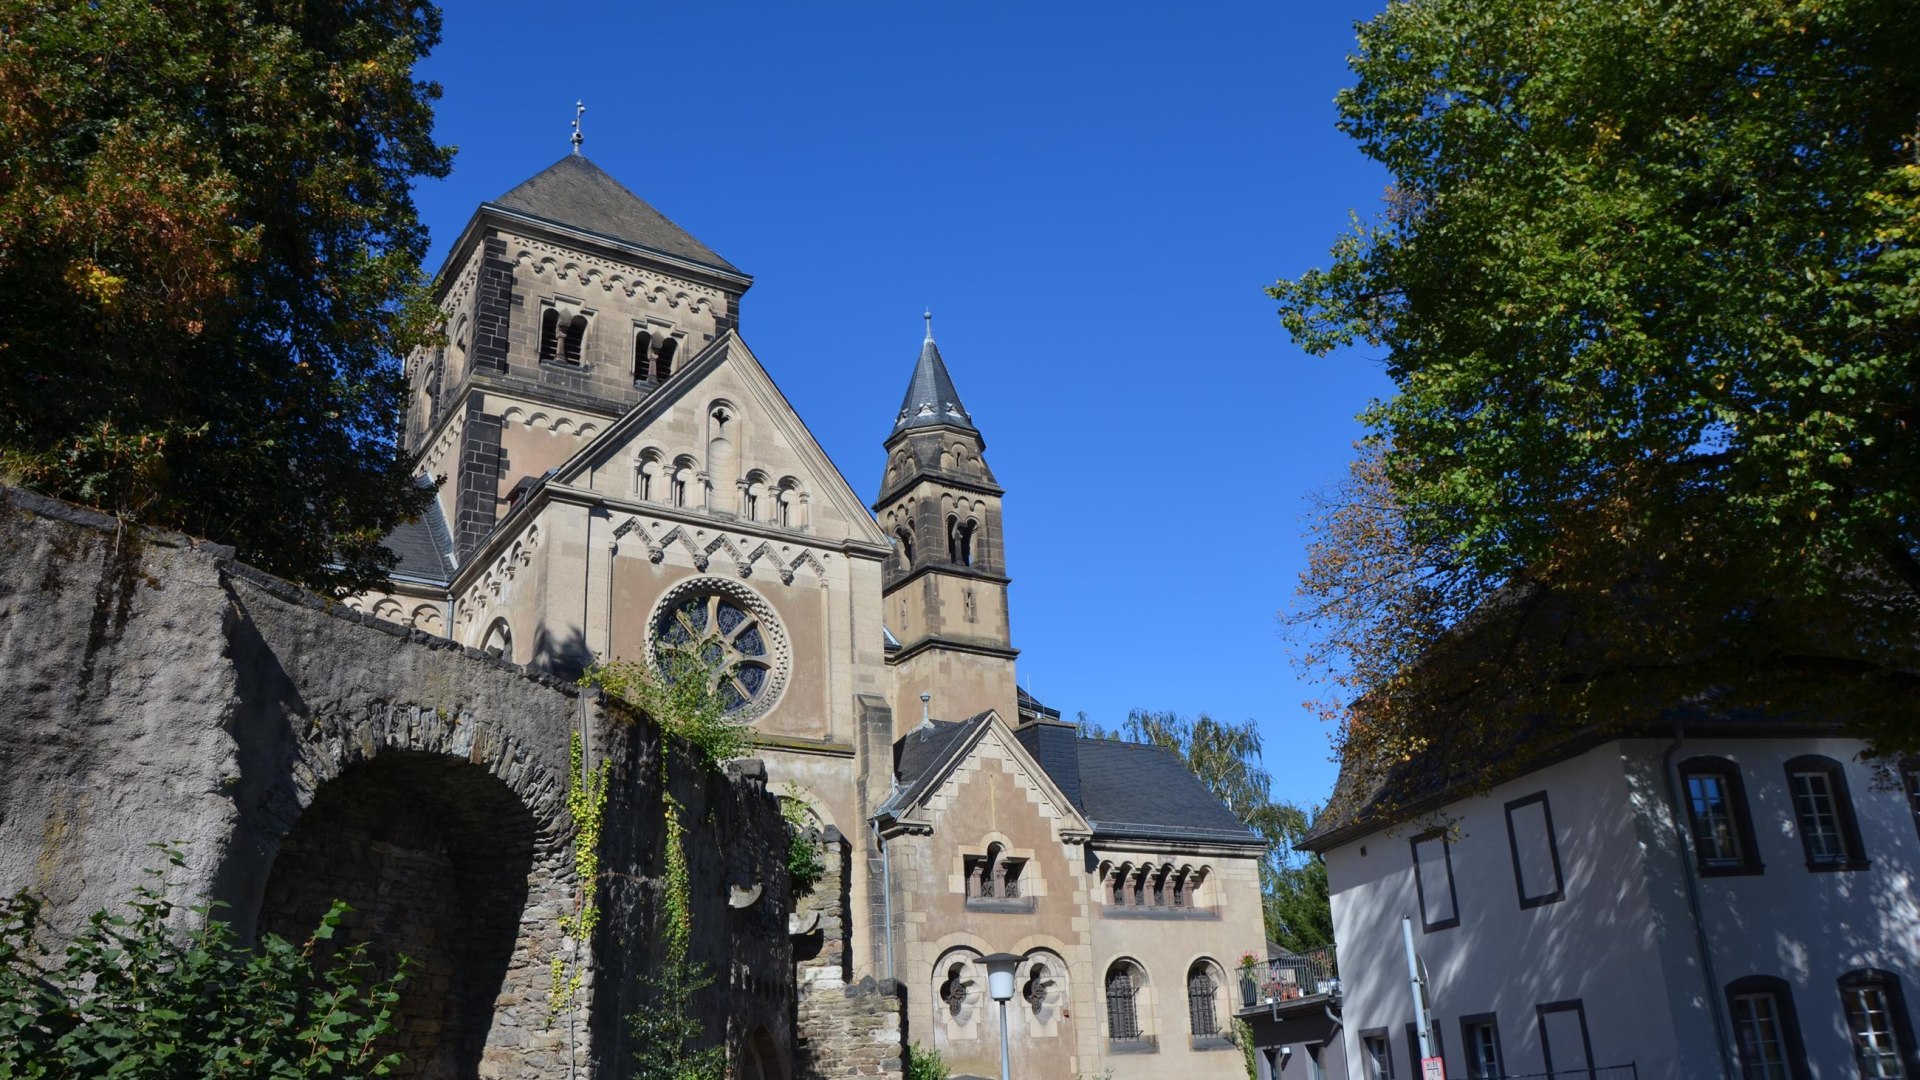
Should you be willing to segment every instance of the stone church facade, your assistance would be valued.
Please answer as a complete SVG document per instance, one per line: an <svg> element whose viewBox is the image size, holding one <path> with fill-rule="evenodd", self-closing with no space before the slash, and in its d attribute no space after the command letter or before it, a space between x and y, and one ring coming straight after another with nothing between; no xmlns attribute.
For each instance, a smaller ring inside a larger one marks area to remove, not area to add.
<svg viewBox="0 0 1920 1080"><path fill-rule="evenodd" d="M657 638L716 633L730 668L721 693L751 727L770 790L798 801L845 854L794 933L800 963L800 1044L832 1036L808 1029L808 994L839 994L867 979L895 979L904 989L905 1039L938 1048L958 1074L997 1074L1001 1030L980 957L1000 951L1022 956L1009 1045L1020 1076L1239 1076L1244 1068L1229 1035L1233 960L1263 947L1258 871L1262 846L1167 752L1089 739L1017 688L999 482L929 328L886 438L879 494L869 507L848 485L740 335L740 299L753 281L576 152L473 213L436 282L447 343L410 357L405 446L438 496L426 518L393 534L393 589L350 599L353 609L568 679L597 657L648 661ZM808 1056L782 1052L755 1065L770 1076L808 1072Z"/></svg>

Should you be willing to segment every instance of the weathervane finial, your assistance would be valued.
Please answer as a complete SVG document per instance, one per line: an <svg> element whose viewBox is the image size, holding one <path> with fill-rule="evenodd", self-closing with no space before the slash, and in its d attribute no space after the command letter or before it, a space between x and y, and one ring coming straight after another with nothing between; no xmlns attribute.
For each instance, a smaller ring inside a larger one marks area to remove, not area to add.
<svg viewBox="0 0 1920 1080"><path fill-rule="evenodd" d="M923 316L926 326L926 334L925 339L928 343L933 341L933 336L931 326L931 313L929 308L923 312Z"/></svg>
<svg viewBox="0 0 1920 1080"><path fill-rule="evenodd" d="M577 99L575 116L572 121L572 133L570 139L573 154L579 155L584 138L581 128L581 117L586 110L583 102Z"/></svg>

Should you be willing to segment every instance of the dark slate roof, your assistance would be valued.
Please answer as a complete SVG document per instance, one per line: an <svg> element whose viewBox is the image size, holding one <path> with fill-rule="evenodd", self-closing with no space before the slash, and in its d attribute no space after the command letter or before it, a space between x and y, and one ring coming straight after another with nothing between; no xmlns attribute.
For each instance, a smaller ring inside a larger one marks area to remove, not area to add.
<svg viewBox="0 0 1920 1080"><path fill-rule="evenodd" d="M551 222L736 274L741 271L664 216L582 155L570 154L489 204Z"/></svg>
<svg viewBox="0 0 1920 1080"><path fill-rule="evenodd" d="M444 585L449 583L452 570L450 534L440 510L439 502L435 500L429 503L427 509L420 518L403 524L388 534L382 544L399 559L391 572L394 576Z"/></svg>
<svg viewBox="0 0 1920 1080"><path fill-rule="evenodd" d="M973 726L985 722L986 712L962 722L933 721L908 733L896 742L894 749L897 790L887 801L882 810L908 805L921 794L923 789L940 778L938 768Z"/></svg>
<svg viewBox="0 0 1920 1080"><path fill-rule="evenodd" d="M976 430L960 399L956 389L934 341L929 329L894 427L895 432L918 427L944 425L970 430Z"/></svg>
<svg viewBox="0 0 1920 1080"><path fill-rule="evenodd" d="M1264 846L1264 841L1244 826L1171 751L1156 746L1102 739L1076 739L1077 761L1084 811L1096 839L1107 837L1209 841Z"/></svg>
<svg viewBox="0 0 1920 1080"><path fill-rule="evenodd" d="M1085 814L1085 806L1076 753L1077 729L1072 725L1059 720L1043 720L1023 724L1014 731L1015 737L1049 775L1075 808ZM1022 690L1023 706L1026 700Z"/></svg>

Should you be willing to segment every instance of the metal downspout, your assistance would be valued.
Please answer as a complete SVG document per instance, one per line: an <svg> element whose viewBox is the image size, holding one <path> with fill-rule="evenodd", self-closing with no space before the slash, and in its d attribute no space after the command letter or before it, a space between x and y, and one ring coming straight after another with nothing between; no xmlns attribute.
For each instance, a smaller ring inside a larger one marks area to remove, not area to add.
<svg viewBox="0 0 1920 1080"><path fill-rule="evenodd" d="M887 978L896 979L894 956L891 911L890 858L877 816L869 821L880 852L882 864L883 923L887 968Z"/></svg>
<svg viewBox="0 0 1920 1080"><path fill-rule="evenodd" d="M1692 839L1684 825L1686 819L1675 778L1673 759L1684 739L1684 724L1676 726L1676 737L1663 754L1662 764L1681 875L1686 887L1686 894L1707 1001L1715 1032L1716 1054L1723 1080L1731 1080L1735 1073L1725 1021L1720 1005L1720 990L1714 970L1711 951L1705 928L1695 871Z"/></svg>

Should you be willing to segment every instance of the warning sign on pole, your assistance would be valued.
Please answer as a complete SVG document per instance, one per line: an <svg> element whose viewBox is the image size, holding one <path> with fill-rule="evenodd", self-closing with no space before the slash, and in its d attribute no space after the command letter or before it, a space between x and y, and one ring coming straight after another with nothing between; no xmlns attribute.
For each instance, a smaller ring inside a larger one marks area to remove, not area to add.
<svg viewBox="0 0 1920 1080"><path fill-rule="evenodd" d="M1446 1080L1444 1059L1440 1057L1428 1057L1421 1060L1422 1080Z"/></svg>

